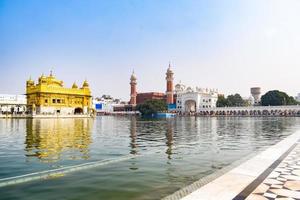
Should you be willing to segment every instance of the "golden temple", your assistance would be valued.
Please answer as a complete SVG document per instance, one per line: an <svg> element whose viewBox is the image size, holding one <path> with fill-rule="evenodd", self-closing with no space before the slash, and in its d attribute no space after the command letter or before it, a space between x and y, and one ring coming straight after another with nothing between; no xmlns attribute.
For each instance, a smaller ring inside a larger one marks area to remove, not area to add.
<svg viewBox="0 0 300 200"><path fill-rule="evenodd" d="M81 88L80 88L74 83L71 88L65 88L63 85L63 81L56 79L51 71L49 76L42 75L38 78L38 82L36 83L30 78L26 83L27 109L32 115L63 115L86 114L90 114L92 110L91 93L88 82L85 80Z"/></svg>

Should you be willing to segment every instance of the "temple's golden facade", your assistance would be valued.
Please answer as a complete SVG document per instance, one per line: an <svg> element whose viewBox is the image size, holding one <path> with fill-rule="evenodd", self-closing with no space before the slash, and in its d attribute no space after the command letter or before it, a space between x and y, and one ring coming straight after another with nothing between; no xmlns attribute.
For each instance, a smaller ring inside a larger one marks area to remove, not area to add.
<svg viewBox="0 0 300 200"><path fill-rule="evenodd" d="M80 114L89 114L91 111L91 93L88 82L85 80L81 88L78 88L75 82L71 88L67 88L63 87L63 81L56 79L52 73L48 76L40 76L37 83L30 79L26 83L27 107L28 111L33 114L61 114L65 115Z"/></svg>

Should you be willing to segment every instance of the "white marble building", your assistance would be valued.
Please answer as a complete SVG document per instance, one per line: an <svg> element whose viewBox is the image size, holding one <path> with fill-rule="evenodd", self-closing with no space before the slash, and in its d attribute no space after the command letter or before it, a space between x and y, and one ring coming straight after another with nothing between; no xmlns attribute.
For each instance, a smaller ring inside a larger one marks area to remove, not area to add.
<svg viewBox="0 0 300 200"><path fill-rule="evenodd" d="M175 85L176 103L176 108L177 112L186 113L192 112L196 112L201 108L215 108L218 97L218 90L216 89L200 88L197 87L194 89L190 87L186 87L186 86L180 83Z"/></svg>
<svg viewBox="0 0 300 200"><path fill-rule="evenodd" d="M108 95L104 95L100 98L97 98L93 99L92 104L93 102L93 107L96 111L98 113L110 113L114 111L114 107L120 105L122 105L120 99L115 99Z"/></svg>
<svg viewBox="0 0 300 200"><path fill-rule="evenodd" d="M26 95L18 95L4 94L0 94L0 114L9 114L24 113L26 110L26 105L27 101L26 99Z"/></svg>

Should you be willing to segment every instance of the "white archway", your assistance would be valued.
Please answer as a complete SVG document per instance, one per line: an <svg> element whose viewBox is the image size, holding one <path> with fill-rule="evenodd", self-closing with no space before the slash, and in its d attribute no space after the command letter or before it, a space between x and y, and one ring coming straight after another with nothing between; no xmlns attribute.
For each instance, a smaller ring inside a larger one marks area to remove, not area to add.
<svg viewBox="0 0 300 200"><path fill-rule="evenodd" d="M196 102L195 100L187 100L184 102L185 112L190 113L195 113L197 111L197 107Z"/></svg>

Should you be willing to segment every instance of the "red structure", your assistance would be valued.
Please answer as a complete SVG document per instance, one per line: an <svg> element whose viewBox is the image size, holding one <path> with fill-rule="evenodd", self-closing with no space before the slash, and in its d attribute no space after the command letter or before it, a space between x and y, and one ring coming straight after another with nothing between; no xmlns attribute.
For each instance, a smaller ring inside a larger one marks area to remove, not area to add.
<svg viewBox="0 0 300 200"><path fill-rule="evenodd" d="M173 85L173 81L174 77L173 76L174 74L172 70L171 71L171 67L170 63L166 74L166 82L167 80L166 89L166 93L157 92L137 93L136 85L137 85L136 77L133 71L130 80L131 91L130 96L130 100L129 104L134 106L137 104L141 104L145 102L147 100L159 99L160 100L165 100L167 104L172 104L174 103L174 99L176 99L176 96L174 96Z"/></svg>
<svg viewBox="0 0 300 200"><path fill-rule="evenodd" d="M164 93L154 92L149 92L147 93L138 93L137 96L137 104L141 104L145 102L147 100L159 99L160 100L166 100L166 97Z"/></svg>
<svg viewBox="0 0 300 200"><path fill-rule="evenodd" d="M170 69L171 67L170 63L166 74L166 79L167 83L166 87L167 87L166 93L167 97L167 104L173 104L174 102L174 97L173 86L173 82L174 78L173 77L174 74L173 71Z"/></svg>
<svg viewBox="0 0 300 200"><path fill-rule="evenodd" d="M130 81L131 90L130 97L131 97L130 100L129 104L134 105L136 105L137 101L136 102L137 96L137 92L136 87L137 83L136 79L137 80L135 75L134 72L133 72L131 76Z"/></svg>

